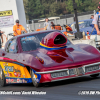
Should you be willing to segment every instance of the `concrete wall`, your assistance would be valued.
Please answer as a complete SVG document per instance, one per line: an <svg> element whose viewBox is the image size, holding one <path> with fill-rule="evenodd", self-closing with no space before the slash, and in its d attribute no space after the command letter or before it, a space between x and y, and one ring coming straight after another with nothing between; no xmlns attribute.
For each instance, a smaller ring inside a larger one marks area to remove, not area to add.
<svg viewBox="0 0 100 100"><path fill-rule="evenodd" d="M22 24L26 29L26 19L24 10L23 1L24 0L0 0L0 11L3 11L12 10L14 20L14 24L15 24L15 20L18 19L20 20L20 24ZM9 26L11 27L4 27L0 29L5 32L6 36L8 33L12 33L13 31L13 26Z"/></svg>

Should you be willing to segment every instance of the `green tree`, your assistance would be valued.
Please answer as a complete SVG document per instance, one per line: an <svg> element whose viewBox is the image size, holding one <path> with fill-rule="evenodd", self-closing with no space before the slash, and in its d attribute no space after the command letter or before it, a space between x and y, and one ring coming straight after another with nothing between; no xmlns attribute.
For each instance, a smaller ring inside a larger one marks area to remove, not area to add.
<svg viewBox="0 0 100 100"><path fill-rule="evenodd" d="M26 17L26 19L30 18L28 16L28 0L23 0L24 6Z"/></svg>
<svg viewBox="0 0 100 100"><path fill-rule="evenodd" d="M70 14L74 13L73 4L73 0L23 0L25 9L26 17L26 18L31 20L36 18L40 18L53 16L57 16L66 14ZM75 0L75 1L77 4L77 12L79 12L77 13L90 11L97 10L97 7L99 0Z"/></svg>

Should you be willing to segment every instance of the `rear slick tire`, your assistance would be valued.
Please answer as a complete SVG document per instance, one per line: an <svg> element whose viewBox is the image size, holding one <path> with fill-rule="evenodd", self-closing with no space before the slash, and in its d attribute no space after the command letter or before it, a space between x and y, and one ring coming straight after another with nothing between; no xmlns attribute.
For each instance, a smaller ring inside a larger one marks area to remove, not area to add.
<svg viewBox="0 0 100 100"><path fill-rule="evenodd" d="M2 67L0 65L0 87L4 87L6 85L6 81L4 73Z"/></svg>

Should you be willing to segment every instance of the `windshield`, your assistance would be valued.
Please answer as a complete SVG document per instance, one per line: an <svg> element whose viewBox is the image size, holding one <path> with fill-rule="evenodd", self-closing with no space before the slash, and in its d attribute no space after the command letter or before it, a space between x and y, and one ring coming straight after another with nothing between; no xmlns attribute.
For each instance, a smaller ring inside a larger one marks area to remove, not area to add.
<svg viewBox="0 0 100 100"><path fill-rule="evenodd" d="M35 50L40 47L40 43L43 38L48 34L51 32L49 32L47 33L35 34L36 35L27 36L23 37L20 39L23 52L24 51L31 51ZM70 44L71 43L67 38L67 44Z"/></svg>
<svg viewBox="0 0 100 100"><path fill-rule="evenodd" d="M87 20L89 21L83 21L79 22L79 29L87 27L90 27L91 23L92 25L92 20ZM75 23L71 25L72 30L75 31L76 31L75 24Z"/></svg>

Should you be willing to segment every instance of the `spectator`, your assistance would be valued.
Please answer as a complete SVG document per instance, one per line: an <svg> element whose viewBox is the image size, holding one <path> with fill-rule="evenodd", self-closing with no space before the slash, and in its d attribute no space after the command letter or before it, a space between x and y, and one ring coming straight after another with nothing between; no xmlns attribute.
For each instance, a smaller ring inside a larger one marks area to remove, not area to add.
<svg viewBox="0 0 100 100"><path fill-rule="evenodd" d="M54 29L55 29L55 25L52 21L51 23L51 28Z"/></svg>
<svg viewBox="0 0 100 100"><path fill-rule="evenodd" d="M3 44L4 41L3 40L3 35L2 35L4 32L0 30L0 34L1 38L0 43L0 49L1 47L1 40Z"/></svg>
<svg viewBox="0 0 100 100"><path fill-rule="evenodd" d="M16 25L13 26L13 31L14 31L13 35L15 36L23 34L22 33L22 31L26 31L24 32L27 33L26 29L21 25L19 24L19 20L16 20Z"/></svg>
<svg viewBox="0 0 100 100"><path fill-rule="evenodd" d="M100 35L100 1L98 7L99 10L94 17L92 24L94 24L94 26L97 32L97 35Z"/></svg>
<svg viewBox="0 0 100 100"><path fill-rule="evenodd" d="M92 14L90 19L94 19L94 14L93 16Z"/></svg>
<svg viewBox="0 0 100 100"><path fill-rule="evenodd" d="M48 18L46 18L45 21L44 26L44 30L48 30L52 29L51 24L52 23L50 23Z"/></svg>
<svg viewBox="0 0 100 100"><path fill-rule="evenodd" d="M99 10L94 17L92 24L94 24L94 26L97 32L97 34L95 38L95 41L100 41L100 3L99 1L98 10ZM99 48L98 47L98 49L99 49Z"/></svg>

